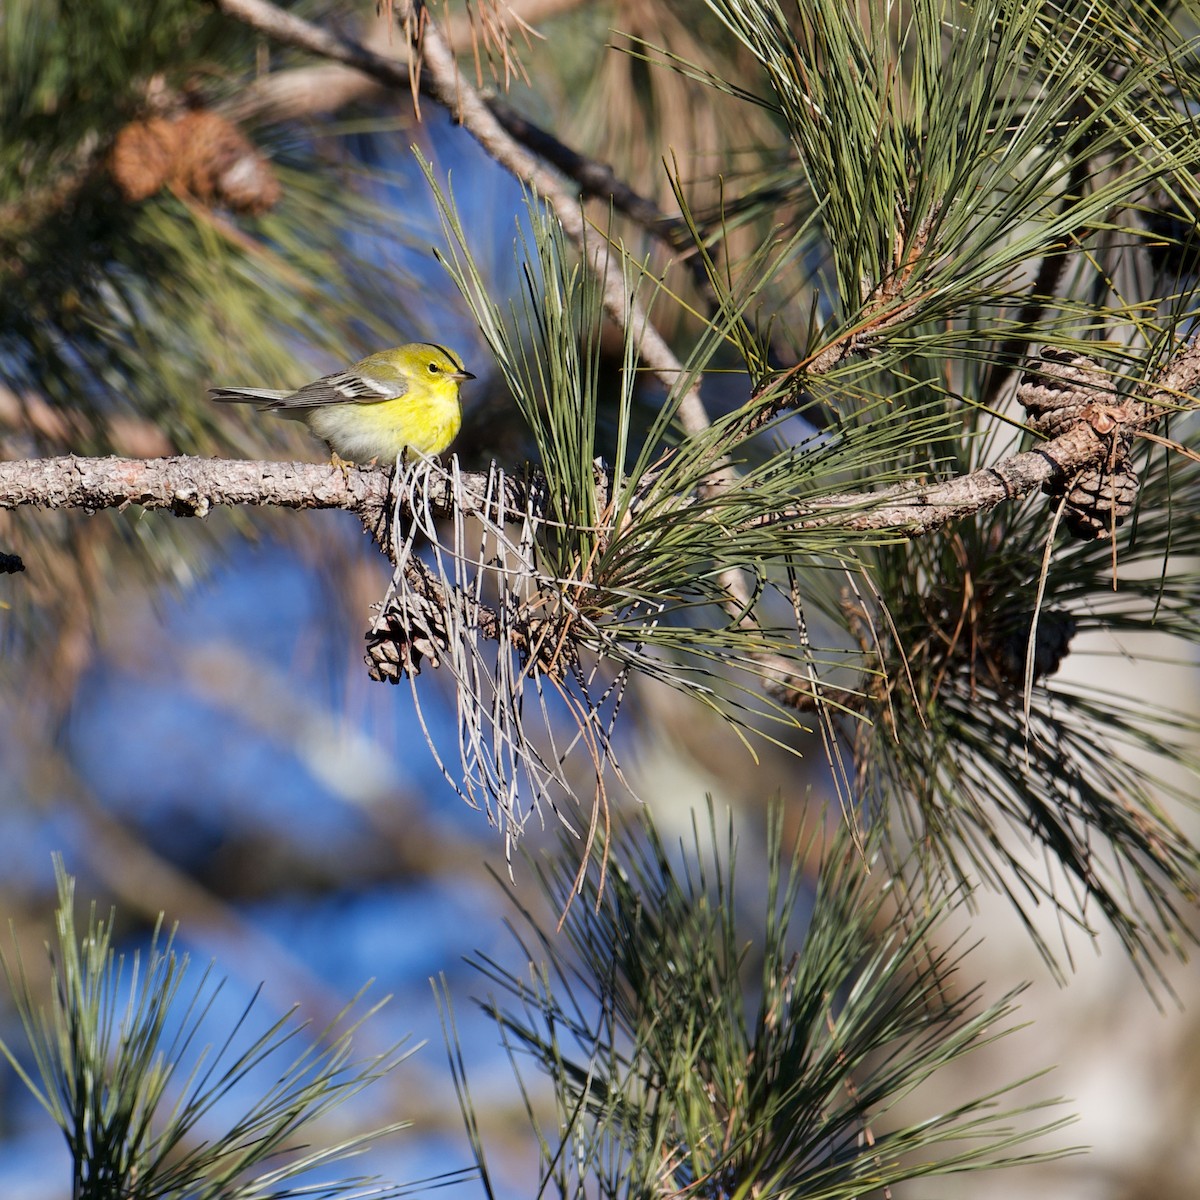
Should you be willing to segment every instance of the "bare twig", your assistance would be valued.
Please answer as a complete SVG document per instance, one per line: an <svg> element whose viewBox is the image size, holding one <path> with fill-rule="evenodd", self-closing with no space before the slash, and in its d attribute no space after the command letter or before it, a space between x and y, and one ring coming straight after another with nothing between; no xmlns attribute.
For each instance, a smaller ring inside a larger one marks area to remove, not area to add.
<svg viewBox="0 0 1200 1200"><path fill-rule="evenodd" d="M358 67L329 63L273 71L257 79L218 107L221 114L234 123L256 120L274 122L332 113L352 103L376 100L391 93L390 87ZM606 163L597 160L562 142L552 133L516 110L498 95L481 92L481 98L508 134L575 182L583 195L612 201L613 206L649 232L663 238L675 251L690 249L686 226L680 218L667 216L655 202L635 190ZM408 64L397 62L407 79ZM432 96L432 89L423 83L424 90Z"/></svg>

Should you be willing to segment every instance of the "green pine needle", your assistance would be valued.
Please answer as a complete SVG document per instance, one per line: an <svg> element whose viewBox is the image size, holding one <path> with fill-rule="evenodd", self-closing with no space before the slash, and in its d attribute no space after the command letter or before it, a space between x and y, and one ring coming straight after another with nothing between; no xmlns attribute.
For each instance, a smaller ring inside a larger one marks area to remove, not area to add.
<svg viewBox="0 0 1200 1200"><path fill-rule="evenodd" d="M578 882L570 849L539 876L551 908L563 911L562 936L552 936L524 909L523 968L512 972L493 958L476 958L475 966L496 993L481 1004L500 1029L524 1094L529 1067L549 1080L556 1114L547 1122L532 1105L526 1111L542 1154L537 1194L578 1195L585 1185L605 1198L668 1193L703 1197L782 1196L808 1200L844 1200L923 1176L1053 1158L1066 1151L1024 1148L1065 1122L1035 1122L1045 1103L1005 1107L1017 1082L1004 1082L946 1111L921 1100L920 1086L1011 1028L1015 992L988 1006L954 982L965 953L934 948L935 932L954 904L944 898L919 915L909 910L878 866L872 872L844 830L824 839L812 829L781 855L781 822L772 822L764 865L740 863L732 832L719 833L710 808L709 830L676 850L660 841L649 818L607 848L607 883ZM475 1153L483 1170L486 1149L476 1128ZM815 880L805 870L815 856L821 864ZM470 1099L464 1085L459 1094L471 1122Z"/></svg>
<svg viewBox="0 0 1200 1200"><path fill-rule="evenodd" d="M201 1045L221 983L212 981L211 968L189 978L189 957L174 950L174 932L163 936L160 921L147 952L127 959L112 947L113 917L101 921L92 906L85 931L75 926L74 881L56 860L59 900L49 1002L35 997L19 958L0 962L23 1025L32 1069L18 1050L0 1042L0 1052L64 1134L71 1154L72 1194L84 1200L112 1200L119 1196L187 1196L196 1200L279 1200L291 1196L342 1198L367 1180L356 1178L315 1185L307 1174L358 1154L369 1142L403 1127L397 1124L314 1150L300 1141L326 1114L393 1069L407 1055L395 1047L365 1060L352 1059L352 1037L378 1004L347 1025L350 1005L330 1026L302 1045L305 1026L288 1013L257 1036L242 1032L254 1009L254 999L216 1045ZM230 1122L241 1090L254 1091L264 1066L277 1081Z"/></svg>

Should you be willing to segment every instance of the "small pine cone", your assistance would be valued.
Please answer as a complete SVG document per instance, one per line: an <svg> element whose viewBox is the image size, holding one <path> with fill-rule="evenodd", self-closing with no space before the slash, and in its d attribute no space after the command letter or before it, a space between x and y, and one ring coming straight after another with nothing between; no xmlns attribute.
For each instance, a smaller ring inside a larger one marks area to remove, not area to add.
<svg viewBox="0 0 1200 1200"><path fill-rule="evenodd" d="M442 623L433 607L417 594L406 594L392 600L375 629L367 634L368 649L365 658L370 679L397 684L403 678L420 674L422 661L427 659L435 669L439 666L441 650L445 643Z"/></svg>
<svg viewBox="0 0 1200 1200"><path fill-rule="evenodd" d="M1105 464L1080 472L1067 493L1065 519L1068 529L1078 537L1089 540L1110 535L1114 526L1120 525L1133 509L1138 495L1139 479L1129 456L1127 440L1119 449L1112 468Z"/></svg>
<svg viewBox="0 0 1200 1200"><path fill-rule="evenodd" d="M1030 426L1052 438L1062 434L1083 419L1083 411L1087 406L1111 397L1113 389L1110 381L1089 356L1046 346L1041 352L1039 368L1026 371L1019 384L1015 397L1030 414Z"/></svg>
<svg viewBox="0 0 1200 1200"><path fill-rule="evenodd" d="M180 153L176 163L172 182L206 204L223 204L237 212L258 213L273 207L281 196L281 187L267 160L237 128L218 114L205 110L194 110L179 118Z"/></svg>
<svg viewBox="0 0 1200 1200"><path fill-rule="evenodd" d="M117 136L110 160L110 170L123 198L132 203L143 201L160 190L173 174L180 141L178 124L162 118L154 118L144 121L133 121L123 127Z"/></svg>
<svg viewBox="0 0 1200 1200"><path fill-rule="evenodd" d="M410 643L396 641L387 631L382 629L368 634L368 647L364 660L367 664L369 677L374 681L398 684L406 674L420 674L419 662L411 662L408 652Z"/></svg>
<svg viewBox="0 0 1200 1200"><path fill-rule="evenodd" d="M1030 415L1030 426L1048 436L1058 437L1085 420L1100 436L1118 439L1112 446L1112 467L1104 463L1080 472L1071 482L1060 478L1043 486L1043 491L1056 496L1066 494L1065 523L1075 536L1089 540L1107 535L1132 511L1140 485L1129 455L1130 437L1120 435L1119 424L1131 402L1118 405L1111 382L1088 356L1048 347L1041 351L1039 369L1025 372L1018 387L1017 398Z"/></svg>

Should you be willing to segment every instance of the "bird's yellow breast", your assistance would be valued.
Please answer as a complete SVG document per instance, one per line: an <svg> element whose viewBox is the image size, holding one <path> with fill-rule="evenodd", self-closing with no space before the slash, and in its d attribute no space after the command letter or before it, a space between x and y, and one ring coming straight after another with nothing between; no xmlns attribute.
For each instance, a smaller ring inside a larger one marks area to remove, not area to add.
<svg viewBox="0 0 1200 1200"><path fill-rule="evenodd" d="M327 442L336 454L349 461L390 460L407 451L428 455L438 454L448 447L459 431L462 421L457 381L448 380L438 383L422 381L422 386L399 398L375 403L327 404L307 410L304 418L312 431Z"/></svg>

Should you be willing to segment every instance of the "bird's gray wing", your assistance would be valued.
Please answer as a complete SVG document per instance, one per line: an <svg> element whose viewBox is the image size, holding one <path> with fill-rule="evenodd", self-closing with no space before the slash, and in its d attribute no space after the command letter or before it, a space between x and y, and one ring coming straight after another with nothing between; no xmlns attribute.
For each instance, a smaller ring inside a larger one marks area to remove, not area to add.
<svg viewBox="0 0 1200 1200"><path fill-rule="evenodd" d="M284 394L266 406L271 409L309 408L332 404L358 403L371 404L398 398L408 392L408 382L402 378L387 381L354 372L342 371L325 376L306 385L294 393Z"/></svg>

